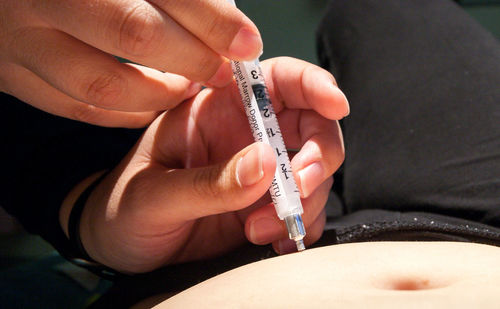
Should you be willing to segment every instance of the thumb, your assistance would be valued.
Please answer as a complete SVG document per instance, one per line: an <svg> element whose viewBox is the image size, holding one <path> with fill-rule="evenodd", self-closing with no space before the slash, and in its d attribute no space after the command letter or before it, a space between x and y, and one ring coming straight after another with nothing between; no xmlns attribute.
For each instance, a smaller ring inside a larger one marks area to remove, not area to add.
<svg viewBox="0 0 500 309"><path fill-rule="evenodd" d="M259 142L246 147L227 161L223 163L206 167L189 169L181 169L158 173L158 179L154 179L154 192L149 191L148 200L157 205L168 219L177 222L192 220L197 218L239 210L250 205L259 199L268 189L273 179L276 168L276 161L274 152L269 145Z"/></svg>

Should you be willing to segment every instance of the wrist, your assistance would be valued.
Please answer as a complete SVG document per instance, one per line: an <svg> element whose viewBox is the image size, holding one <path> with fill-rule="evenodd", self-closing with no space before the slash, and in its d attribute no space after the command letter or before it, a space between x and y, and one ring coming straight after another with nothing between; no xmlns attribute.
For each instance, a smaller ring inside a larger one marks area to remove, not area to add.
<svg viewBox="0 0 500 309"><path fill-rule="evenodd" d="M59 222L67 238L69 238L69 233L68 226L70 215L74 205L83 192L99 178L106 172L104 170L99 172L95 173L90 176L86 178L74 187L68 194L63 201L59 213Z"/></svg>
<svg viewBox="0 0 500 309"><path fill-rule="evenodd" d="M107 172L99 172L87 178L75 187L66 197L60 210L60 223L66 235L72 251L71 261L76 264L85 268L101 276L110 279L115 278L117 274L114 270L98 262L90 256L84 246L81 238L81 234L84 230L81 223L85 207L91 195L96 188L107 175Z"/></svg>

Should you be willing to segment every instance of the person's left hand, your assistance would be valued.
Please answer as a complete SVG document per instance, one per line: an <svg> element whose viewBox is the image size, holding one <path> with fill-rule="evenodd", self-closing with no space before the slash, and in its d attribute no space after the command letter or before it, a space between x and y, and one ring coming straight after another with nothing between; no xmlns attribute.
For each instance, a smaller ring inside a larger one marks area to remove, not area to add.
<svg viewBox="0 0 500 309"><path fill-rule="evenodd" d="M122 162L95 190L87 203L82 217L81 235L84 246L93 259L120 271L139 272L151 270L166 264L211 257L233 249L248 240L256 244L271 244L280 253L288 253L295 244L289 240L284 222L278 219L267 192L273 178L276 167L275 151L264 143L254 143L236 84L219 89L206 88L188 102L166 112L154 121L136 146ZM289 58L275 58L262 63L265 78L287 147L300 150L292 158L292 168L301 193L304 210L303 218L307 233L305 244L309 245L319 239L323 231L326 217L324 207L333 181L331 176L343 161L344 151L341 133L337 120L347 115L349 110L346 98L336 86L333 76L325 70L303 61Z"/></svg>

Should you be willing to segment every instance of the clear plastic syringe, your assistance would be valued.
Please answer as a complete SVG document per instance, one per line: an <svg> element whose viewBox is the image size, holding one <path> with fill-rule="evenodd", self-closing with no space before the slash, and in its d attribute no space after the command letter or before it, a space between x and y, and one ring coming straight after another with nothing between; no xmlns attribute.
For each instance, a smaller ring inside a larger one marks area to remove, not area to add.
<svg viewBox="0 0 500 309"><path fill-rule="evenodd" d="M306 234L301 215L303 212L299 191L292 172L291 165L277 119L272 106L259 63L258 58L253 61L243 62L231 61L233 73L238 86L241 97L254 139L271 145L276 151L277 167L274 178L269 190L277 214L280 219L285 221L288 231L290 240L295 241L298 251L306 250L303 240ZM234 0L227 0L234 5Z"/></svg>

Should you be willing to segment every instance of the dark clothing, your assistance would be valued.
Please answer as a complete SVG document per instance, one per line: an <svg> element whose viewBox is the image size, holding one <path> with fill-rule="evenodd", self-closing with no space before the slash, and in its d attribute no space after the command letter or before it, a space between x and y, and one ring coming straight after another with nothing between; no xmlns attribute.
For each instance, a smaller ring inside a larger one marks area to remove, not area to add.
<svg viewBox="0 0 500 309"><path fill-rule="evenodd" d="M1 161L2 163L0 205L19 220L28 231L40 235L65 256L69 258L73 256L70 246L59 224L59 209L64 198L74 186L87 177L96 172L114 167L134 145L143 130L116 129L99 127L54 116L34 108L4 93L0 93L0 114L3 118L1 125L2 142Z"/></svg>
<svg viewBox="0 0 500 309"><path fill-rule="evenodd" d="M333 73L350 102L351 113L342 123L347 156L342 171L336 177L336 184L343 184L337 190L343 202L345 216L331 220L328 228L341 229L339 242L367 240L377 238L377 229L385 239L400 238L401 229L430 233L439 232L457 234L464 240L500 244L499 232L492 234L489 226L476 227L473 222L500 228L500 44L491 34L484 30L452 1L418 0L410 1L346 0L331 2L318 33L319 57L322 65ZM455 218L465 219L472 222L459 221Z"/></svg>
<svg viewBox="0 0 500 309"><path fill-rule="evenodd" d="M335 189L341 201L340 210L331 210L324 236L317 245L376 240L443 240L468 241L500 245L500 43L449 0L341 0L331 2L318 31L318 51L321 64L335 75L341 89L347 94L351 107L351 115L342 122L346 148L346 160L340 172L336 174ZM92 172L111 167L125 155L140 133L136 130L99 128L51 116L4 96L0 105L4 119L2 133L6 146L2 152L3 163L1 205L21 220L28 230L40 234L55 245L62 236L57 219L59 205L70 188ZM274 255L268 248L249 245L218 259L171 266L155 273L123 279L100 305L111 299L114 306L130 304L153 293L182 289L228 269ZM121 292L134 290L136 295Z"/></svg>

